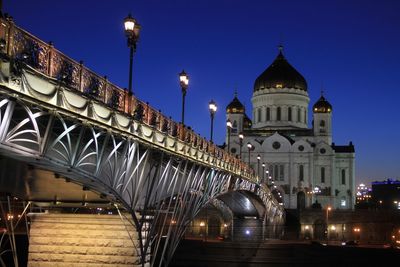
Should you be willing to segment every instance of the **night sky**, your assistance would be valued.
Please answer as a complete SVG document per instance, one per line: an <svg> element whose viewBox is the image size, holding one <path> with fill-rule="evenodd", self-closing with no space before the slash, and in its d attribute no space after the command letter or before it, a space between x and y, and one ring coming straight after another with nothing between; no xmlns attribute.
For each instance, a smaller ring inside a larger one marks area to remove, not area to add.
<svg viewBox="0 0 400 267"><path fill-rule="evenodd" d="M79 1L69 0L3 0L3 11L13 16L16 24L45 41L54 41L55 47L77 61L83 60L85 65L99 74L108 76L110 81L121 87L127 87L129 55L123 28L123 20L130 11L143 27L134 60L133 89L136 96L179 121L181 109L181 93L178 81L178 74L183 68L190 76L190 86L187 94L185 123L209 139L210 123L208 103L212 98L217 102L219 109L216 114L214 138L216 143L223 143L225 134L225 107L232 99L236 88L240 99L246 106L248 115L251 116L251 99L254 80L269 66L278 53L278 44L283 43L285 57L307 80L311 107L319 97L322 88L328 101L333 105L333 141L338 145L345 145L352 141L356 149L356 183L391 178L400 178L400 108L400 0L311 1L289 0L282 1L252 0L124 0L112 1L90 0Z"/></svg>

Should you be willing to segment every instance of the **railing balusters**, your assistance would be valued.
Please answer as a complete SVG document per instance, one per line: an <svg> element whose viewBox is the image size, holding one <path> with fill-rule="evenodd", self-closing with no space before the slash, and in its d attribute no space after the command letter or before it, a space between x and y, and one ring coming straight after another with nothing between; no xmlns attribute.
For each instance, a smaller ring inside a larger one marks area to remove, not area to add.
<svg viewBox="0 0 400 267"><path fill-rule="evenodd" d="M52 43L46 43L20 28L15 25L14 22L8 19L0 18L1 25L0 32L0 37L6 41L5 51L9 57L17 56L13 53L21 53L25 51L18 51L19 47L13 47L18 45L22 46L26 44L14 44L13 39L16 31L20 32L22 37L27 41L37 42L38 44L42 45L48 49L47 62L47 69L43 70L39 68L37 70L53 78L59 78L57 76L61 70L59 64L63 62L67 62L71 64L72 72L73 77L71 77L72 85L77 91L84 92L85 88L85 78L90 82L92 78L102 82L99 89L100 91L96 99L108 106L110 106L121 112L135 117L135 112L140 105L142 105L143 111L143 117L139 119L144 123L153 127L158 130L189 144L194 147L207 153L218 160L213 162L231 170L236 169L240 170L249 177L254 177L249 167L231 154L224 151L211 142L200 136L191 129L185 128L184 125L164 116L161 112L154 109L147 103L145 103L135 97L130 95L127 91L110 83L106 76L102 77L94 73L85 67L82 62L78 62L70 58L54 48ZM119 101L117 106L113 101ZM78 84L74 84L75 80ZM117 97L119 99L111 99ZM44 60L40 57L39 60Z"/></svg>

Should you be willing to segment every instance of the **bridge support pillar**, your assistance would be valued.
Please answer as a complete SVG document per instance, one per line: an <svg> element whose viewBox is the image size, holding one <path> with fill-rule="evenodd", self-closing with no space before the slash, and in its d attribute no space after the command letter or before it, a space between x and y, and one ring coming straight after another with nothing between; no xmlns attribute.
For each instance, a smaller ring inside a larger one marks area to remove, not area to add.
<svg viewBox="0 0 400 267"><path fill-rule="evenodd" d="M117 215L69 214L42 213L30 215L32 220L29 238L29 249L28 266L54 267L55 266L87 266L91 267L104 266L141 266L139 256L140 252L137 232L128 220L123 220ZM150 255L147 256L145 266L150 266Z"/></svg>

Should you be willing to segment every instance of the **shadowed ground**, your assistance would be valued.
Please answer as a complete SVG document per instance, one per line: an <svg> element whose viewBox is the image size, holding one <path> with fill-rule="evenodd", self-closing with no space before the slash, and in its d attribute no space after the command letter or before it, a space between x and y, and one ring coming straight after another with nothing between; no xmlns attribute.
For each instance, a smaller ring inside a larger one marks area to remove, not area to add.
<svg viewBox="0 0 400 267"><path fill-rule="evenodd" d="M182 240L177 250L170 266L176 267L185 266L210 267L217 266L244 266L318 266L384 266L390 262L394 262L398 263L400 259L400 250L359 247L325 246L317 244L305 243L295 243L276 241L267 241L263 244L251 243L209 242L204 242L200 240Z"/></svg>

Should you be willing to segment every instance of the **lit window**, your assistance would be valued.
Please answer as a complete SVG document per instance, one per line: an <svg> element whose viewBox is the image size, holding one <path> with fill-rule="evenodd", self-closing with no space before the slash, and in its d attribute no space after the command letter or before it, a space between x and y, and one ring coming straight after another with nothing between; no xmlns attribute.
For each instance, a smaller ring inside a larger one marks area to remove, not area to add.
<svg viewBox="0 0 400 267"><path fill-rule="evenodd" d="M276 84L276 88L283 88L283 85L281 84Z"/></svg>
<svg viewBox="0 0 400 267"><path fill-rule="evenodd" d="M341 205L342 207L346 207L346 200L345 199L341 199Z"/></svg>

